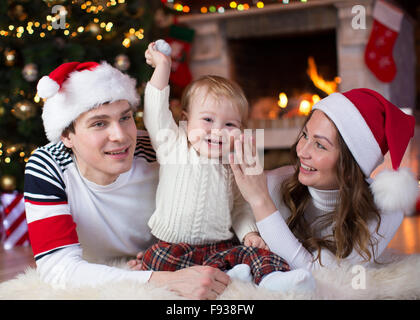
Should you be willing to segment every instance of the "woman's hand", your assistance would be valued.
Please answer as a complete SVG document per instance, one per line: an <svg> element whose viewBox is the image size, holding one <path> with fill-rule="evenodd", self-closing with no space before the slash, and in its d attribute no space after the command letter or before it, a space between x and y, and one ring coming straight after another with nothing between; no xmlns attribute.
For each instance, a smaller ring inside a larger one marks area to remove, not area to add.
<svg viewBox="0 0 420 320"><path fill-rule="evenodd" d="M241 193L244 198L250 205L253 210L254 215L257 221L261 220L270 215L277 210L269 194L267 183L267 179L257 155L255 139L250 135L245 136L242 134L239 139L234 140L234 153L229 155L229 162L235 177L236 182Z"/></svg>

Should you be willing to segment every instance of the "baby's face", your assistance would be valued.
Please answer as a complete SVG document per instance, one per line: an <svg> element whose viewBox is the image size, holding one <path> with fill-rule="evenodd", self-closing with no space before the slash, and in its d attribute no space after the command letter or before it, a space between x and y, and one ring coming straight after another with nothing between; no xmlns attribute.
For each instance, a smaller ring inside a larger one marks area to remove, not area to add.
<svg viewBox="0 0 420 320"><path fill-rule="evenodd" d="M204 90L197 90L196 94L192 97L188 113L186 114L188 122L187 129L188 135L188 139L194 148L201 156L205 156L209 158L218 158L229 153L233 148L233 137L240 137L242 121L241 115L237 107L233 106L231 102L226 97L215 98L202 92Z"/></svg>

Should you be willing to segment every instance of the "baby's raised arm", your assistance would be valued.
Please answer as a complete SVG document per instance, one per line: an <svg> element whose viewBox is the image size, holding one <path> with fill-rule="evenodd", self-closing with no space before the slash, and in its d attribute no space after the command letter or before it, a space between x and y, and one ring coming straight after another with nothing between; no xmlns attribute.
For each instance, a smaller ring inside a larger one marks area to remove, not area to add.
<svg viewBox="0 0 420 320"><path fill-rule="evenodd" d="M150 65L155 68L152 76L150 82L154 87L160 90L164 89L169 83L169 78L171 70L171 65L170 48L168 44L162 40L158 40L158 41L150 43L145 53L146 62Z"/></svg>
<svg viewBox="0 0 420 320"><path fill-rule="evenodd" d="M145 53L146 62L150 65L155 68L152 76L145 88L144 101L144 114L143 116L144 124L148 132L154 149L155 149L158 160L161 164L166 159L167 153L175 146L174 142L178 135L178 127L169 108L169 96L170 92L169 85L169 78L171 70L171 59L169 55L164 54L159 51L160 47L158 44L160 43L170 48L168 44L162 40L150 43ZM171 53L167 51L165 53Z"/></svg>

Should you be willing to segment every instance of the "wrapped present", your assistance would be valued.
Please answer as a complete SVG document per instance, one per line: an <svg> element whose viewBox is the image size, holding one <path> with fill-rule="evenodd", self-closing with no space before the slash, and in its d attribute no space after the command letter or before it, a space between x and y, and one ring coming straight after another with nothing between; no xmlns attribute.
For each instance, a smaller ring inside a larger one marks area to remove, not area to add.
<svg viewBox="0 0 420 320"><path fill-rule="evenodd" d="M27 226L23 194L16 191L15 192L0 193L0 207L2 230L2 244L5 249L10 249L16 246L29 246L29 241L28 230Z"/></svg>

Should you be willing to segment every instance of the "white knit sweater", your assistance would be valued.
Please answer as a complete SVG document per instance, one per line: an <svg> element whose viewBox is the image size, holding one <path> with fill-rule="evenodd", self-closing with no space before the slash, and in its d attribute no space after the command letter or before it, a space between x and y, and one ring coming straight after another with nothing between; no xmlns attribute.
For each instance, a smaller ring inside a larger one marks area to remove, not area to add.
<svg viewBox="0 0 420 320"><path fill-rule="evenodd" d="M246 234L257 230L252 211L249 205L243 198L234 180L229 164L219 164L219 159L211 160L201 157L188 143L186 130L177 126L169 109L169 86L160 91L148 82L145 92L145 99L144 122L148 131L160 165L159 180L156 196L156 209L149 221L152 234L161 240L174 243L184 242L195 245L211 243L230 239L233 237L232 228L241 242Z"/></svg>

